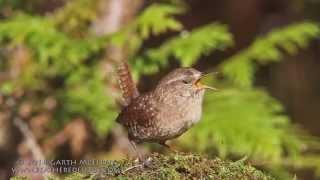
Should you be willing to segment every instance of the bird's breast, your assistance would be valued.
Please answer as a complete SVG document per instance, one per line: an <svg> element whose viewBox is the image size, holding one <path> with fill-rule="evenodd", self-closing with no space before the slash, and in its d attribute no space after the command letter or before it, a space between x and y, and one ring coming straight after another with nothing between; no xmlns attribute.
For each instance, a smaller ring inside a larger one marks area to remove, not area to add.
<svg viewBox="0 0 320 180"><path fill-rule="evenodd" d="M196 94L187 96L185 92L184 94L182 94L186 96L180 96L167 98L167 101L162 104L161 113L162 118L159 122L159 127L163 127L165 129L164 133L170 133L171 136L178 136L190 128L199 121L200 121L202 113L202 104L203 94Z"/></svg>

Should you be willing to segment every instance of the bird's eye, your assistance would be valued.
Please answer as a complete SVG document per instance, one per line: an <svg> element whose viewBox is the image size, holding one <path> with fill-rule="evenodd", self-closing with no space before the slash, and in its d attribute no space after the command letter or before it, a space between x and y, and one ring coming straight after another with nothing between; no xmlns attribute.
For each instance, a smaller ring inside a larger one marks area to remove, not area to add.
<svg viewBox="0 0 320 180"><path fill-rule="evenodd" d="M194 82L194 77L191 75L188 74L184 75L182 78L181 76L181 81L185 84L192 84L193 80Z"/></svg>
<svg viewBox="0 0 320 180"><path fill-rule="evenodd" d="M189 84L190 83L186 80L181 81L185 84Z"/></svg>
<svg viewBox="0 0 320 180"><path fill-rule="evenodd" d="M185 84L191 84L193 81L193 79L188 77L186 78L185 78L181 81Z"/></svg>

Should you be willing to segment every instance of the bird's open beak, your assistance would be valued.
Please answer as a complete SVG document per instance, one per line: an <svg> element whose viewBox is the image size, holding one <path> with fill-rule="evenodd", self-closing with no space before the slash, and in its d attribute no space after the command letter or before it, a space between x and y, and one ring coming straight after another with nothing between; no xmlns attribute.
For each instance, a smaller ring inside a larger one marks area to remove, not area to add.
<svg viewBox="0 0 320 180"><path fill-rule="evenodd" d="M202 79L210 74L216 73L215 74L217 73L215 72L208 72L210 73L205 73L202 75L201 76L194 84L194 86L198 89L208 89L216 91L218 91L218 89L210 86L205 85L201 83L201 79Z"/></svg>

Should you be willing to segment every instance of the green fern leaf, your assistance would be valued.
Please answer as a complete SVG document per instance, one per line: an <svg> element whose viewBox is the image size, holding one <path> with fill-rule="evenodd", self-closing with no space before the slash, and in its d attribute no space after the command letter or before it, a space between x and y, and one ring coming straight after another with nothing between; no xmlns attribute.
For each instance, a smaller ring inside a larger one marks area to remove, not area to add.
<svg viewBox="0 0 320 180"><path fill-rule="evenodd" d="M304 23L294 24L286 27L282 29L275 30L271 32L263 37L258 38L251 46L232 57L226 60L220 67L221 71L226 77L237 85L244 87L251 87L253 82L253 74L255 71L255 64L267 64L271 62L275 62L280 61L284 53L284 52L280 50L285 50L288 54L292 55L296 54L299 48L305 48L310 40L317 38L320 34L320 29L318 25L313 23L307 22L302 22Z"/></svg>
<svg viewBox="0 0 320 180"><path fill-rule="evenodd" d="M182 66L188 67L193 65L198 59L201 55L205 55L217 49L222 50L228 46L232 45L232 35L228 32L226 26L219 24L211 24L198 28L190 32L183 31L179 37L173 38L169 40L163 44L158 48L147 50L144 56L136 58L134 68L142 73L154 73L158 71L160 67L166 66L170 57L172 56L179 60ZM145 65L148 68L140 68Z"/></svg>

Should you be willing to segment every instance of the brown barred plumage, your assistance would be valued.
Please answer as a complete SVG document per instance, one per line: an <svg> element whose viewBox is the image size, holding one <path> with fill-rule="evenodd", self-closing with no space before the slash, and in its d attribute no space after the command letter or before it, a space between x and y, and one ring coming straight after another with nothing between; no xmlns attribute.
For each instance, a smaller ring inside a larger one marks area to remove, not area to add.
<svg viewBox="0 0 320 180"><path fill-rule="evenodd" d="M135 98L139 96L139 92L133 80L130 69L129 68L127 62L123 61L119 64L118 70L119 82L120 89L122 90L122 96L125 104L124 104L125 106L129 105L131 101Z"/></svg>
<svg viewBox="0 0 320 180"><path fill-rule="evenodd" d="M122 110L116 120L116 121L124 126L128 131L129 139L135 148L135 143L144 142L155 142L166 146L165 141L178 137L190 128L201 119L202 109L202 102L205 89L212 88L201 84L199 80L203 75L202 73L192 68L179 68L165 76L153 90L144 94L140 95L133 81L127 64L125 63L121 65L119 72L121 89L123 90L123 96L127 104Z"/></svg>

